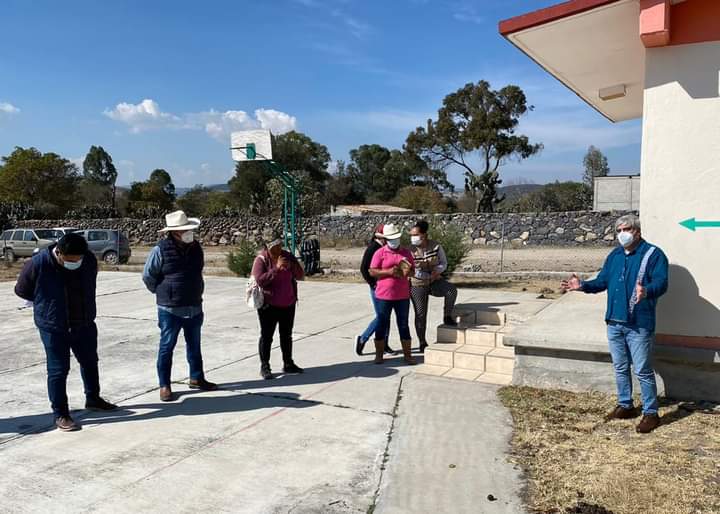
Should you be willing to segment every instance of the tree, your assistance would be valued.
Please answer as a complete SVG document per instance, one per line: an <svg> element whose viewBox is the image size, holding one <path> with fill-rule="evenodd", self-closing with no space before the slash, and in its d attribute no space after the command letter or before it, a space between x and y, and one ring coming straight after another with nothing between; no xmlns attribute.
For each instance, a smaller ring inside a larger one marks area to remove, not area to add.
<svg viewBox="0 0 720 514"><path fill-rule="evenodd" d="M168 172L163 169L154 169L147 181L141 182L133 182L128 196L132 211L137 211L141 209L149 209L152 211L166 212L173 208L176 196L175 193L175 187Z"/></svg>
<svg viewBox="0 0 720 514"><path fill-rule="evenodd" d="M609 174L610 170L607 159L599 149L591 145L588 150L583 160L584 169L583 182L589 189L591 193L594 189L594 178L607 176Z"/></svg>
<svg viewBox="0 0 720 514"><path fill-rule="evenodd" d="M177 205L181 209L189 216L201 217L217 215L223 213L230 208L230 198L229 193L218 191L214 191L201 185L197 185L177 200Z"/></svg>
<svg viewBox="0 0 720 514"><path fill-rule="evenodd" d="M330 154L326 147L314 141L304 134L292 131L278 136L272 136L273 160L289 171L294 173L302 171L306 172L312 184L317 190L324 192L330 176L327 170L330 159ZM231 197L234 205L239 208L246 209L255 214L267 215L272 211L281 208L281 205L271 205L268 193L268 185L273 176L267 169L266 164L262 161L246 161L236 163L235 175L228 183L230 187Z"/></svg>
<svg viewBox="0 0 720 514"><path fill-rule="evenodd" d="M419 155L433 168L445 170L449 166L459 166L464 170L466 191L476 198L476 212L491 212L502 199L497 197L497 186L502 183L499 177L499 167L511 158L526 159L542 150L542 144L531 144L527 136L515 134L520 118L534 108L527 105L525 94L519 86L509 85L499 90L492 90L488 82L481 81L476 84L470 83L453 93L446 96L438 113L438 121L428 120L427 128L419 127L407 137L405 151ZM481 160L480 170L476 170L466 160L475 152L479 153Z"/></svg>
<svg viewBox="0 0 720 514"><path fill-rule="evenodd" d="M448 211L448 207L443 198L441 193L425 186L408 186L401 189L393 201L393 204L404 208L411 209L417 213L444 213Z"/></svg>
<svg viewBox="0 0 720 514"><path fill-rule="evenodd" d="M515 204L508 209L515 212L558 212L577 211L585 209L587 204L587 196L588 190L585 184L577 182L558 182L552 184L548 184L541 189L527 194L517 200Z"/></svg>
<svg viewBox="0 0 720 514"><path fill-rule="evenodd" d="M48 215L61 215L66 211L72 208L76 202L79 179L77 167L68 160L54 153L42 153L33 147L29 148L16 147L10 156L4 156L0 165L0 201L26 204Z"/></svg>
<svg viewBox="0 0 720 514"><path fill-rule="evenodd" d="M430 168L427 163L416 154L397 150L390 150L378 144L360 146L350 151L351 161L347 168L348 174L351 178L356 197L361 197L364 201L377 201L386 202L395 197L400 189L414 185L426 186L434 190L449 186L446 175L444 171Z"/></svg>
<svg viewBox="0 0 720 514"><path fill-rule="evenodd" d="M116 182L118 174L111 157L101 146L91 146L83 162L83 169L84 179L92 185L107 189L113 210L116 206Z"/></svg>

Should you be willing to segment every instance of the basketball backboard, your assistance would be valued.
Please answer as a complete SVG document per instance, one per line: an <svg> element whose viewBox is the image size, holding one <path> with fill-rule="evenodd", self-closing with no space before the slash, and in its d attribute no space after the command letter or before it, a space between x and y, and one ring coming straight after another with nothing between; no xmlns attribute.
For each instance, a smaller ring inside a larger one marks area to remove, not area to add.
<svg viewBox="0 0 720 514"><path fill-rule="evenodd" d="M231 143L232 157L234 161L265 160L272 160L272 155L271 134L269 130L261 129L256 130L239 131L231 133Z"/></svg>

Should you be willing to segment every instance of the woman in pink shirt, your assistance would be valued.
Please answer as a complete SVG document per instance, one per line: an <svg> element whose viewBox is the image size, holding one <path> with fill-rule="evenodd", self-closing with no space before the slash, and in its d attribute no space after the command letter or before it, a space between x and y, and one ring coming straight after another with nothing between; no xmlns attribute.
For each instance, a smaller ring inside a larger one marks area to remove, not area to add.
<svg viewBox="0 0 720 514"><path fill-rule="evenodd" d="M271 348L275 329L279 325L280 343L284 366L283 373L302 373L303 369L297 366L292 359L292 336L297 298L297 281L304 278L303 268L292 254L282 249L282 238L274 233L263 250L254 261L252 274L264 294L264 305L258 311L261 329L259 344L259 352L261 363L260 375L265 379L272 379L272 374L269 361Z"/></svg>
<svg viewBox="0 0 720 514"><path fill-rule="evenodd" d="M414 267L414 258L408 249L400 247L401 231L392 224L386 224L383 229L383 236L388 243L374 254L370 264L369 274L377 279L375 293L377 301L377 315L378 325L376 331L375 348L376 352L375 363L379 364L383 362L383 354L386 341L377 337L377 334L387 334L389 329L392 311L395 311L405 362L409 364L416 364L411 354L411 337L409 327L410 286L409 277Z"/></svg>

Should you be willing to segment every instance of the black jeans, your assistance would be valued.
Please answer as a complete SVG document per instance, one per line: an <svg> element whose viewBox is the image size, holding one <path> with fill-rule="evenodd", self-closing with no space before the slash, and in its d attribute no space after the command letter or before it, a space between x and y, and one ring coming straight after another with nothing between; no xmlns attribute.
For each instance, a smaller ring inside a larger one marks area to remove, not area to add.
<svg viewBox="0 0 720 514"><path fill-rule="evenodd" d="M268 364L270 359L270 355L273 338L276 327L279 326L280 345L284 364L289 365L293 363L292 354L292 332L294 324L295 312L295 305L288 307L276 307L271 305L267 305L257 311L261 328L261 335L259 341L259 351L260 359L262 364Z"/></svg>
<svg viewBox="0 0 720 514"><path fill-rule="evenodd" d="M94 323L88 327L72 328L67 332L59 333L40 330L40 336L44 346L47 358L47 379L48 393L54 416L69 416L68 398L66 391L67 378L70 368L70 352L72 351L80 365L80 371L84 386L84 391L87 398L97 398L100 393L97 346L97 329Z"/></svg>

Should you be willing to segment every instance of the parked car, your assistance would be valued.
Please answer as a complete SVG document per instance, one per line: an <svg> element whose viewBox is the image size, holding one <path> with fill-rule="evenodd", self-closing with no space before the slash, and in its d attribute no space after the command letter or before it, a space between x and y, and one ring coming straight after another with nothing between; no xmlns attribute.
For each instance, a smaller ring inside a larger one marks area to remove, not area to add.
<svg viewBox="0 0 720 514"><path fill-rule="evenodd" d="M6 261L13 262L19 257L30 257L38 251L45 248L57 240L55 229L39 229L19 228L17 229L7 230L0 235L0 252Z"/></svg>
<svg viewBox="0 0 720 514"><path fill-rule="evenodd" d="M88 242L89 249L94 253L97 258L108 264L123 264L127 263L131 255L131 251L129 241L125 235L118 230L98 229L89 229L87 230L78 230L74 232L83 236Z"/></svg>
<svg viewBox="0 0 720 514"><path fill-rule="evenodd" d="M76 232L79 230L77 228L67 227L56 227L52 229L56 232L56 234L58 239L65 235L69 233Z"/></svg>

